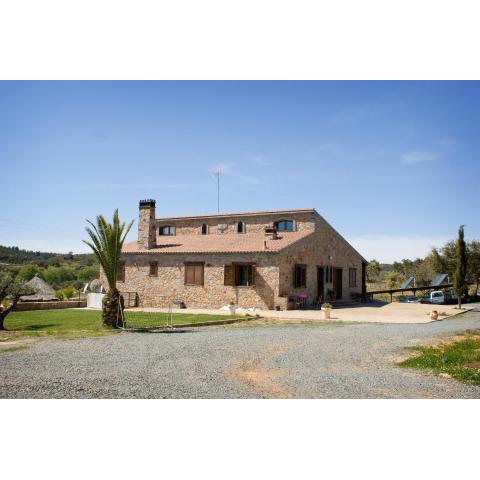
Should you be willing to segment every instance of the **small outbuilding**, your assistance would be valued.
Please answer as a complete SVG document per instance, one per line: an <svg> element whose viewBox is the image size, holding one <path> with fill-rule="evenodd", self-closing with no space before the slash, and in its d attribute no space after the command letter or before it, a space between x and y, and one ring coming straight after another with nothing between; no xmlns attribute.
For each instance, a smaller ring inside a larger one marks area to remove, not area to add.
<svg viewBox="0 0 480 480"><path fill-rule="evenodd" d="M52 286L51 286L41 278L37 275L25 284L34 289L35 293L31 295L26 295L21 297L20 300L24 302L43 301L53 301L57 300L56 293Z"/></svg>

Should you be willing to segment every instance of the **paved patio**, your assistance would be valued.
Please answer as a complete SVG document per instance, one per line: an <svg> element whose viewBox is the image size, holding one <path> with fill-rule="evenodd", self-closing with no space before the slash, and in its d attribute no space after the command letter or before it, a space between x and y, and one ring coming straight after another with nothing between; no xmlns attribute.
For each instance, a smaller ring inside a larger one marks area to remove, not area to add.
<svg viewBox="0 0 480 480"><path fill-rule="evenodd" d="M465 312L473 308L473 304L468 304L460 311L453 305L434 305L409 303L386 303L375 302L369 304L340 308L332 308L330 321L399 324L419 324L432 322L428 313L436 309L439 313L439 320ZM237 309L237 314L243 315L248 313L253 315L257 314L264 318L269 318L287 321L311 320L316 321L323 320L323 312L319 310L291 310L285 311ZM230 315L229 311L217 309L200 309L189 308L185 309L175 310L181 313L225 315ZM152 312L167 312L167 309L155 308L143 308L138 310Z"/></svg>

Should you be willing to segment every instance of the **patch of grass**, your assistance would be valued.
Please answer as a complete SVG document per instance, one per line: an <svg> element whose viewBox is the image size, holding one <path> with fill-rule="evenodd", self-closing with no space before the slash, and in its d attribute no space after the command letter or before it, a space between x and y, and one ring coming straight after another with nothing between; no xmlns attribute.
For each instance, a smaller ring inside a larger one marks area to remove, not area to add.
<svg viewBox="0 0 480 480"><path fill-rule="evenodd" d="M71 339L89 336L100 336L118 333L118 330L102 326L101 311L69 309L59 309L57 310L49 310L18 312L12 312L5 320L5 332L0 333L0 341L5 341L26 336L35 337L53 336L64 339ZM136 328L146 328L167 325L167 313L137 312L127 311L126 316L126 322ZM179 324L208 322L238 318L229 316L217 315L173 313L172 324Z"/></svg>
<svg viewBox="0 0 480 480"><path fill-rule="evenodd" d="M36 337L51 336L66 339L70 339L88 336L98 336L114 334L116 330L102 326L101 311L66 309L56 309L54 310L44 310L20 312L13 312L8 315L5 321L5 329L13 335L32 336Z"/></svg>
<svg viewBox="0 0 480 480"><path fill-rule="evenodd" d="M443 373L463 382L480 386L480 330L469 330L461 334L456 335L452 341L446 341L434 346L421 346L409 348L414 351L415 355L399 363L398 366L410 368L426 369L438 374Z"/></svg>
<svg viewBox="0 0 480 480"><path fill-rule="evenodd" d="M14 346L6 348L0 348L0 353L8 352L12 352L20 350L26 349L30 346L26 345L20 345L18 346Z"/></svg>
<svg viewBox="0 0 480 480"><path fill-rule="evenodd" d="M125 321L127 325L136 328L149 328L167 325L169 321L169 317L167 313L161 312L142 312L128 311L125 311ZM203 323L229 320L243 318L238 316L215 315L207 314L194 314L172 313L172 325Z"/></svg>

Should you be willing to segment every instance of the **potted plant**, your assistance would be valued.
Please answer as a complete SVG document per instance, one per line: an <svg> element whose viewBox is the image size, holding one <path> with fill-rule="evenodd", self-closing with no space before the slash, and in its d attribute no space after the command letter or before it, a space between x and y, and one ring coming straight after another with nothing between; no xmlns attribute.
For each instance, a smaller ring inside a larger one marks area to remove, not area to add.
<svg viewBox="0 0 480 480"><path fill-rule="evenodd" d="M230 301L229 306L230 313L233 315L235 314L236 310L235 302L234 301Z"/></svg>
<svg viewBox="0 0 480 480"><path fill-rule="evenodd" d="M330 317L331 308L332 308L331 304L327 303L323 303L321 306L321 309L323 313L323 318L325 319L329 319Z"/></svg>

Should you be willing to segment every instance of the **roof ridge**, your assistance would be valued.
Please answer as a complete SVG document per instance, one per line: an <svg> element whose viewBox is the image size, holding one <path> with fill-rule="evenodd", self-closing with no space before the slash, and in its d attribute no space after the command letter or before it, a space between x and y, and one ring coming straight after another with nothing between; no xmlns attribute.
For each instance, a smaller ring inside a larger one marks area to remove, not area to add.
<svg viewBox="0 0 480 480"><path fill-rule="evenodd" d="M157 217L156 220L166 220L183 219L206 218L227 217L236 216L259 215L279 214L284 213L309 212L316 212L315 208L297 208L295 209L283 209L275 210L255 211L233 212L229 212L213 214L192 215L178 216L161 217Z"/></svg>

